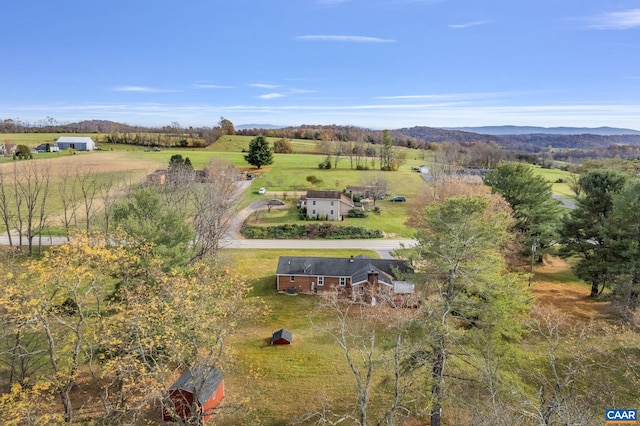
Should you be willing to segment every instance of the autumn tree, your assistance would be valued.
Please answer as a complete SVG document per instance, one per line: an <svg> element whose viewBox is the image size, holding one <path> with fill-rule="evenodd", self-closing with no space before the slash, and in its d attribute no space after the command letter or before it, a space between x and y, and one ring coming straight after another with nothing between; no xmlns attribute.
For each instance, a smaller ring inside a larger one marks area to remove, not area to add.
<svg viewBox="0 0 640 426"><path fill-rule="evenodd" d="M245 161L259 169L263 166L272 164L274 160L273 157L273 151L269 144L268 140L264 136L260 135L252 139L249 144L248 154L244 156Z"/></svg>
<svg viewBox="0 0 640 426"><path fill-rule="evenodd" d="M218 123L222 131L223 136L224 135L234 135L236 134L235 129L233 123L229 120L223 117L222 116L219 122L220 123Z"/></svg>
<svg viewBox="0 0 640 426"><path fill-rule="evenodd" d="M78 407L90 407L91 420L103 424L134 424L148 416L148 409L165 396L172 377L187 368L198 366L216 366L222 369L233 368L233 357L228 352L226 341L246 320L254 321L267 311L259 300L247 301L246 297L251 289L249 284L214 262L198 263L185 270L166 272L163 261L154 254L153 246L123 234L112 233L108 240L99 234L77 234L70 243L48 250L41 259L29 260L21 275L8 275L0 293L0 308L4 327L38 335L49 365L32 373L25 381L35 387L50 383L61 404L65 422L80 422L87 419ZM244 408L246 392L242 396L225 398L224 409L237 410ZM2 397L0 407L6 400L14 411L19 409L19 400ZM48 390L41 387L43 402Z"/></svg>
<svg viewBox="0 0 640 426"><path fill-rule="evenodd" d="M113 251L97 247L91 243L88 237L83 238L79 236L70 243L53 248L43 254L43 258L29 261L24 267L23 274L14 277L6 286L0 298L0 304L4 316L11 321L11 326L22 328L25 333L37 333L46 344L46 350L49 367L30 379L37 383L44 380L51 383L64 408L64 417L66 422L73 422L75 415L71 392L76 385L84 360L84 355L89 348L90 337L94 319L101 315L107 282L111 281L110 269L115 258Z"/></svg>
<svg viewBox="0 0 640 426"><path fill-rule="evenodd" d="M277 139L274 143L273 149L274 153L292 153L293 151L293 147L290 141L286 138Z"/></svg>

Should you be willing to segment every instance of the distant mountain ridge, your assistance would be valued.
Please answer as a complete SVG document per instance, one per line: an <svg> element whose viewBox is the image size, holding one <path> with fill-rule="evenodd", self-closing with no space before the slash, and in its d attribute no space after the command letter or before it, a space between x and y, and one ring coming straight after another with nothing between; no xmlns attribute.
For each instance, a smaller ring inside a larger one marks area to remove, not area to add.
<svg viewBox="0 0 640 426"><path fill-rule="evenodd" d="M501 126L460 127L450 128L443 128L447 130L462 131L488 135L514 135L537 134L564 135L576 135L585 134L606 136L619 135L640 135L640 131L631 129L607 127L588 128L582 127L550 127L524 126L505 125Z"/></svg>
<svg viewBox="0 0 640 426"><path fill-rule="evenodd" d="M286 127L288 126L281 126L269 124L243 124L235 126L236 129L276 129Z"/></svg>

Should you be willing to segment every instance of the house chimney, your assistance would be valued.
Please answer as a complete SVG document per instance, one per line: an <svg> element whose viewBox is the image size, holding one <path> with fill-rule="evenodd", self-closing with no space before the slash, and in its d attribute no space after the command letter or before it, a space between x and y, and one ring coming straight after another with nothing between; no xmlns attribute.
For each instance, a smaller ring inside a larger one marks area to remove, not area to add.
<svg viewBox="0 0 640 426"><path fill-rule="evenodd" d="M349 260L352 264L354 261L354 257L355 256L351 255Z"/></svg>

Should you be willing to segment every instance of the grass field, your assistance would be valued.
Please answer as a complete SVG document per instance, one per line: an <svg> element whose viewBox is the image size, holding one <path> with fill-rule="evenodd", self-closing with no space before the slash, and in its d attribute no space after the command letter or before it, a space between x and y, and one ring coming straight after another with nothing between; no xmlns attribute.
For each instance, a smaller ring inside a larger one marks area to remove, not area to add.
<svg viewBox="0 0 640 426"><path fill-rule="evenodd" d="M93 152L65 151L54 153L34 154L35 164L48 168L51 178L48 205L49 226L53 229L60 224L59 216L62 211L62 201L58 190L61 180L78 172L96 174L117 174L118 181L139 184L144 182L145 176L157 169L166 168L172 155L179 155L189 158L195 169L203 169L213 158L229 160L239 171L251 172L255 178L240 205L245 206L264 197L257 195L258 188L265 187L268 192L267 196L273 196L295 198L309 189L322 189L343 190L348 185L360 185L375 176L380 176L388 181L389 195L404 195L410 199L415 197L424 183L419 174L411 171L411 167L421 165L424 161L410 156L419 154L413 150L406 150L408 160L397 172L352 170L348 158L341 159L337 167L327 170L317 168L326 156L306 153L275 154L274 164L258 169L246 163L242 150L247 149L251 137L239 136L225 136L207 148L185 148L150 150L140 146L109 144L100 144L101 150ZM378 202L382 215L370 214L368 218L344 221L343 225L362 226L381 230L390 236L411 237L410 233L404 225L407 215L405 203ZM4 136L15 143L25 143L31 146L55 140L60 134L13 134ZM276 210L261 215L261 223L266 225L294 221L298 221L297 212L293 209L285 214ZM8 175L31 163L15 161L5 157L0 164L0 173ZM316 141L291 140L296 152L307 152L315 149ZM307 176L314 176L322 182L311 185L307 180Z"/></svg>
<svg viewBox="0 0 640 426"><path fill-rule="evenodd" d="M252 388L252 407L255 417L249 420L268 426L290 424L301 415L319 407L324 398L333 409L354 407L354 378L346 363L343 352L327 334L311 325L321 323L327 314L319 310L319 296L300 295L289 296L275 292L275 271L278 255L332 256L347 256L361 253L356 251L274 250L227 250L225 254L234 267L252 283L254 290L250 297L260 297L268 306L271 312L264 320L251 322L229 341L230 347L237 353L236 364L225 378L228 392L245 391L246 377L257 371L258 378ZM547 263L536 266L532 287L537 303L567 314L577 324L593 321L615 324L617 316L610 302L596 300L589 297L590 288L573 275L567 262L558 258L551 258ZM544 365L545 354L544 343L529 335L523 343L521 356L538 365ZM281 328L286 328L293 332L293 343L289 346L270 346L269 342L272 332ZM233 426L247 424L247 417L229 416L222 418L220 424ZM379 374L373 378L375 384L371 404L379 404ZM639 393L635 392L620 397L624 399ZM423 424L414 418L414 424ZM365 253L375 258L375 253ZM625 392L619 388L614 392Z"/></svg>
<svg viewBox="0 0 640 426"><path fill-rule="evenodd" d="M320 323L325 315L317 309L319 299L315 296L303 295L291 296L276 293L275 271L279 255L347 257L351 255L364 254L374 258L379 257L375 252L346 250L230 250L224 253L237 271L248 279L253 285L253 291L250 297L258 297L268 305L270 313L264 320L252 322L230 340L229 345L237 354L237 369L225 378L228 393L241 388L252 371L257 371L259 379L252 387L252 406L260 420L261 424L273 426L287 424L294 418L307 410L325 395L333 406L344 403L341 395L352 394L353 378L344 360L344 355L335 342L322 331L313 327L311 322ZM284 327L293 333L293 343L289 346L273 346L269 345L272 332ZM246 417L241 420L232 416L225 419L219 423L231 426L246 424Z"/></svg>
<svg viewBox="0 0 640 426"><path fill-rule="evenodd" d="M548 182L552 184L552 189L553 193L567 199L571 200L575 199L575 193L570 189L569 184L571 174L570 172L557 169L552 169L536 167L534 168L535 172L545 178Z"/></svg>

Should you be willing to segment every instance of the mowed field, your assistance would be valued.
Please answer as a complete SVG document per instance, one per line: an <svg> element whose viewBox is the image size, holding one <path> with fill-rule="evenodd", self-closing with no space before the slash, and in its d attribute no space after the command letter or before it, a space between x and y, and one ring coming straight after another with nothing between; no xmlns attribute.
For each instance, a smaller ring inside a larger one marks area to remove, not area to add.
<svg viewBox="0 0 640 426"><path fill-rule="evenodd" d="M352 409L355 405L355 380L341 349L322 327L329 317L322 309L319 296L278 294L275 290L275 270L279 256L287 255L347 257L351 255L365 254L371 257L377 257L376 253L350 250L225 250L223 255L233 268L248 278L254 288L249 298L259 298L268 306L268 316L248 323L227 342L234 355L234 364L227 369L225 379L228 394L240 393L252 398L245 412L221 416L215 423L233 426L256 424L271 426L292 424L314 410L321 409L323 404L337 411ZM611 302L597 300L589 297L590 288L572 274L570 264L561 259L553 257L543 264L536 266L532 287L536 305L544 309L552 309L568 316L571 323L577 325L592 324L613 325L619 321ZM523 345L527 352L516 351L525 363L543 364L547 353L543 342L533 335L528 335ZM376 371L372 380L371 406L374 411L382 408L385 392L382 385L386 372ZM288 346L271 346L269 342L272 332L284 327L293 333L293 343ZM412 425L425 424L429 419L412 418L405 423ZM626 389L614 389L624 400L628 395ZM386 345L383 327L379 335L379 344ZM449 416L456 416L450 407L447 411ZM418 311L408 310L405 315L413 315Z"/></svg>

